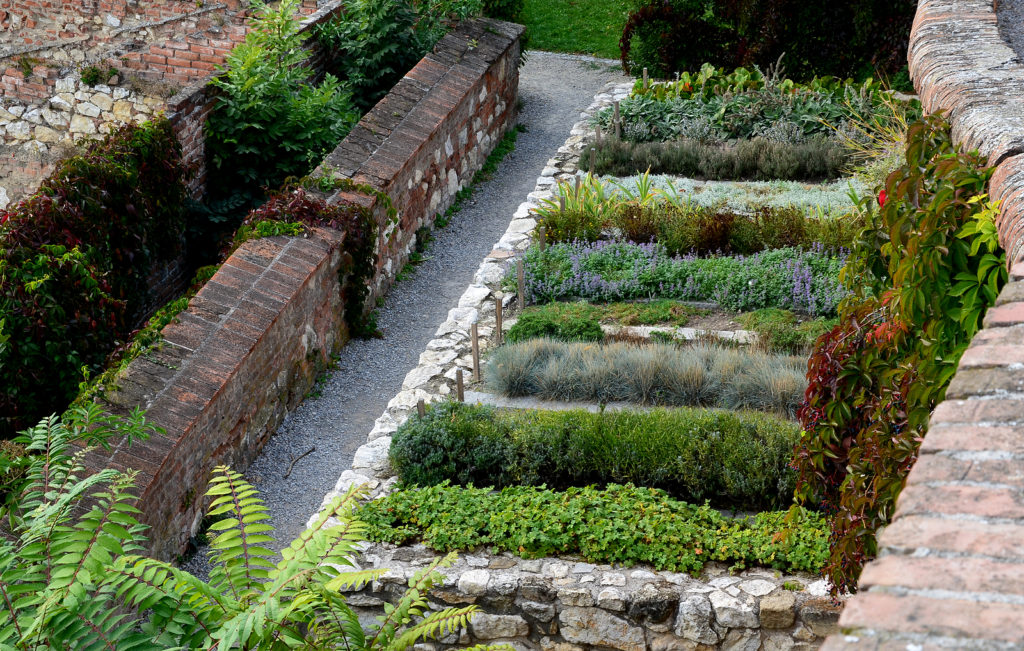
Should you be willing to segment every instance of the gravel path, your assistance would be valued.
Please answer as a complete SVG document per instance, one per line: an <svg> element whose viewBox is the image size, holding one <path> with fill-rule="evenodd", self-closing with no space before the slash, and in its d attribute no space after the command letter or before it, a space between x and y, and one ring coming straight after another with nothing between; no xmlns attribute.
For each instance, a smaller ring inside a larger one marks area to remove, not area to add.
<svg viewBox="0 0 1024 651"><path fill-rule="evenodd" d="M1002 38L1012 47L1019 57L1024 58L1024 0L1000 0L996 9L999 32Z"/></svg>
<svg viewBox="0 0 1024 651"><path fill-rule="evenodd" d="M418 363L419 356L450 309L454 308L480 263L503 233L518 206L532 190L545 163L565 141L574 122L606 82L626 80L615 61L531 51L520 76L520 95L523 105L519 120L528 130L519 134L515 150L505 158L491 181L480 185L447 227L436 231L422 262L411 277L395 285L377 314L383 339L351 341L341 352L337 367L322 384L320 397L309 399L287 418L246 474L270 506L279 548L299 534L343 471L350 467L353 455L393 396L400 391L406 373ZM206 576L206 556L202 549L183 565L192 573ZM317 450L296 462L288 479L282 478L292 459L315 445Z"/></svg>

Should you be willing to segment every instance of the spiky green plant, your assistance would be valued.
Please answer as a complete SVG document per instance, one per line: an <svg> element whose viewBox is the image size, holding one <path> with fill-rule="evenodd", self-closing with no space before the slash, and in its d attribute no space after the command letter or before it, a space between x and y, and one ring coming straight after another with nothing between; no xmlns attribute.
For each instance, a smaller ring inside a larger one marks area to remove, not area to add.
<svg viewBox="0 0 1024 651"><path fill-rule="evenodd" d="M112 436L125 436L129 441L153 431L139 411L124 420L106 414L93 404L73 409L63 418L49 417L22 435L34 457L17 505L0 511L8 525L0 547L0 649L267 649L328 649L401 651L421 640L450 633L467 624L475 606L427 613L426 595L438 576L437 569L453 563L453 555L432 562L411 577L408 590L396 604L387 604L376 625L367 632L342 595L380 576L385 569L345 571L366 527L350 515L363 492L356 488L330 502L309 528L281 552L279 561L265 545L270 541L267 509L255 490L237 472L218 466L208 492L212 500L210 515L217 517L210 555L214 568L207 583L166 562L140 556L145 540L131 490L136 473L108 469L84 478L82 459L93 444L105 444Z"/></svg>

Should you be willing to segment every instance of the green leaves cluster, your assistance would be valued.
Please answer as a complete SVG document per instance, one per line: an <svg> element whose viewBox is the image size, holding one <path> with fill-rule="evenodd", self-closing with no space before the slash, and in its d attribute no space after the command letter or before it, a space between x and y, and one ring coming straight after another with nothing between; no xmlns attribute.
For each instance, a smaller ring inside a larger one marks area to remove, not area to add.
<svg viewBox="0 0 1024 651"><path fill-rule="evenodd" d="M447 481L458 484L489 484L500 488L515 485L544 485L556 489L579 486L629 483L664 490L673 497L692 502L710 501L714 506L749 511L790 505L795 476L788 465L792 448L798 437L798 429L793 422L764 414L681 408L591 413L586 411L502 410L451 402L433 406L423 418L411 418L396 431L389 451L392 463L404 483L432 486Z"/></svg>
<svg viewBox="0 0 1024 651"><path fill-rule="evenodd" d="M0 509L11 534L0 540L0 649L289 649L404 650L421 640L447 634L465 625L476 606L428 612L427 595L441 568L453 562L452 556L429 563L410 579L408 591L366 630L341 593L360 588L386 570L346 570L366 527L351 515L361 494L354 489L330 502L309 527L276 557L265 545L270 541L267 509L254 490L239 474L219 466L210 485L211 515L217 518L210 554L214 568L205 582L167 563L141 556L146 541L132 492L134 473L108 469L83 478L82 459L92 444L106 445L113 437L140 438L154 431L139 411L122 421L91 405L70 410L62 420L52 416L24 434L23 440L35 455L16 505Z"/></svg>
<svg viewBox="0 0 1024 651"><path fill-rule="evenodd" d="M819 340L808 370L809 389L800 416L804 432L794 460L800 476L796 496L806 502L822 502L832 515L831 557L826 572L836 588L853 590L863 564L876 554L875 531L890 521L907 474L914 462L932 410L943 398L960 358L1007 278L1004 252L1000 250L994 222L996 208L984 195L992 172L979 154L957 152L946 121L936 114L914 124L908 130L905 165L888 176L883 194L861 197L858 208L866 223L842 276L853 295L840 306L840 325Z"/></svg>
<svg viewBox="0 0 1024 651"><path fill-rule="evenodd" d="M827 558L827 535L822 517L800 509L761 513L748 518L732 519L705 505L697 506L672 499L661 490L613 485L600 490L592 487L572 488L559 492L533 487L508 487L499 491L444 485L400 490L365 505L358 516L368 524L369 539L400 544L419 542L439 551L471 550L484 546L529 558L567 554L580 555L589 562L629 565L644 563L660 570L699 572L707 561L720 561L738 568L761 566L787 571L818 571Z"/></svg>
<svg viewBox="0 0 1024 651"><path fill-rule="evenodd" d="M299 32L299 19L295 16L300 0L283 0L275 8L260 2L247 37L229 53L219 75L210 81L217 90L215 109L207 122L207 143L214 168L227 188L277 187L287 176L303 176L346 134L359 118L353 107L350 93L335 76L327 75L320 83L314 83L314 71L308 64L309 51L304 47L308 36Z"/></svg>

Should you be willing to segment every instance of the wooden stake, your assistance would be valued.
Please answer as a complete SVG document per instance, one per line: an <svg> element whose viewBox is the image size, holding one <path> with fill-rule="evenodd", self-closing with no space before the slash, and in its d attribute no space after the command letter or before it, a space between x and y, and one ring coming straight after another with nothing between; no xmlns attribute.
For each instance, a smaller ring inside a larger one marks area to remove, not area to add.
<svg viewBox="0 0 1024 651"><path fill-rule="evenodd" d="M621 128L620 105L620 101L615 101L614 104L613 117L613 121L615 129L615 137L617 140L621 140Z"/></svg>
<svg viewBox="0 0 1024 651"><path fill-rule="evenodd" d="M542 226L537 229L539 250L544 251L546 244L546 228Z"/></svg>
<svg viewBox="0 0 1024 651"><path fill-rule="evenodd" d="M596 126L595 130L596 140L596 145L601 145L602 131L600 126Z"/></svg>
<svg viewBox="0 0 1024 651"><path fill-rule="evenodd" d="M590 160L589 171L592 175L596 175L595 167L596 165L596 148L591 147L590 150Z"/></svg>
<svg viewBox="0 0 1024 651"><path fill-rule="evenodd" d="M525 309L525 278L523 261L520 257L516 262L517 274L517 294L518 308L521 313Z"/></svg>
<svg viewBox="0 0 1024 651"><path fill-rule="evenodd" d="M502 337L503 333L502 331L503 309L503 293L499 291L495 295L496 323L496 333L495 340L498 345L502 345Z"/></svg>
<svg viewBox="0 0 1024 651"><path fill-rule="evenodd" d="M645 92L648 88L648 68L644 67L642 72L643 82L643 89Z"/></svg>
<svg viewBox="0 0 1024 651"><path fill-rule="evenodd" d="M575 189L577 200L579 197L579 195L581 187L581 177L577 175L573 178L575 178Z"/></svg>
<svg viewBox="0 0 1024 651"><path fill-rule="evenodd" d="M424 400L420 399L417 403L417 410L419 418L425 418L425 405Z"/></svg>
<svg viewBox="0 0 1024 651"><path fill-rule="evenodd" d="M471 324L471 340L473 364L473 378L474 382L480 382L480 366L479 343L478 327L476 323Z"/></svg>
<svg viewBox="0 0 1024 651"><path fill-rule="evenodd" d="M559 205L560 213L564 213L565 212L565 208L566 202L564 194L560 193L559 198Z"/></svg>

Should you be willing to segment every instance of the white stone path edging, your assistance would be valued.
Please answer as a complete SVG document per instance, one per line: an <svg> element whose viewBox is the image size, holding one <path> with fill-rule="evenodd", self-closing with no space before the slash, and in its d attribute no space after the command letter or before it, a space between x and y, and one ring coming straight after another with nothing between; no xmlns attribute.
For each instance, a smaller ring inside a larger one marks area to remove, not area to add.
<svg viewBox="0 0 1024 651"><path fill-rule="evenodd" d="M595 646L633 651L708 648L792 650L817 648L824 637L836 631L839 608L830 602L825 581L810 575L787 575L758 567L730 577L722 565L709 563L700 580L684 574L635 568L624 569L563 559L526 560L507 554L463 553L455 565L444 572L432 606L476 603L505 614L478 613L468 630L438 641L444 644L479 642L508 643L518 650L579 651ZM531 214L543 199L549 199L558 180L571 180L578 172L578 161L588 138L594 135L587 121L599 110L629 95L633 82L607 85L570 131L570 136L545 167L534 190L518 208L505 233L481 264L473 280L404 381L402 390L392 399L332 491L325 496L324 504L355 486L364 485L373 499L389 493L398 480L387 458L394 431L416 410L418 401L433 403L449 399L455 390L456 371L462 369L467 385L472 371L470 328L477 323L481 352L491 349L495 327L495 297L514 258L529 247L536 221ZM348 596L351 607L379 609L385 599L401 594L409 577L436 553L421 545L397 548L386 544L363 544L359 563L389 571L362 591ZM514 296L504 294L503 305L508 307ZM440 648L432 644L416 648Z"/></svg>

